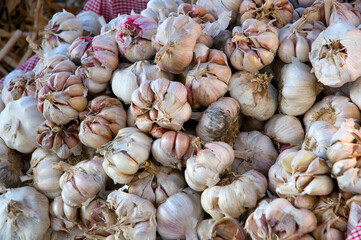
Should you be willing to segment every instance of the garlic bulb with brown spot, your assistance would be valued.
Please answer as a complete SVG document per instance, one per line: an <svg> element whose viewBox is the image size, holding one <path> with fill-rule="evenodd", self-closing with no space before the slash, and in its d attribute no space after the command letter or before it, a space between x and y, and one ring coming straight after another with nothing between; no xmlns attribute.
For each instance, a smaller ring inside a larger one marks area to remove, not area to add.
<svg viewBox="0 0 361 240"><path fill-rule="evenodd" d="M70 232L75 229L79 229L83 226L80 225L79 216L79 212L78 208L74 207L72 207L64 203L62 197L58 195L50 204L50 214L51 228L56 231L61 231Z"/></svg>
<svg viewBox="0 0 361 240"><path fill-rule="evenodd" d="M68 56L70 60L79 65L81 64L81 59L84 54L88 49L91 45L91 43L93 39L93 37L80 37L76 39L75 39L68 49L67 52L67 56ZM71 72L75 72L75 68L74 70Z"/></svg>
<svg viewBox="0 0 361 240"><path fill-rule="evenodd" d="M189 187L196 191L202 191L208 187L215 186L221 179L221 174L223 174L227 168L231 166L234 160L234 152L231 146L226 143L222 142L214 142L206 143L203 150L199 138L196 138L192 143L196 152L192 157L188 159L185 172L185 178L187 183Z"/></svg>
<svg viewBox="0 0 361 240"><path fill-rule="evenodd" d="M151 148L152 139L138 129L133 127L128 127L120 130L115 138L110 142L105 145L100 149L101 153L104 157L103 168L107 175L116 183L126 184L130 182L142 163L143 163L148 159Z"/></svg>
<svg viewBox="0 0 361 240"><path fill-rule="evenodd" d="M20 186L21 184L20 176L24 174L22 172L23 162L21 156L18 154L13 150L7 147L4 141L0 138L0 190L2 190L2 188L14 188Z"/></svg>
<svg viewBox="0 0 361 240"><path fill-rule="evenodd" d="M243 228L239 222L235 219L226 217L218 220L211 219L203 220L203 221L199 223L197 230L198 236L201 239L207 239L226 240L230 239L237 240L244 240L246 239L245 234Z"/></svg>
<svg viewBox="0 0 361 240"><path fill-rule="evenodd" d="M177 0L151 0L147 3L147 7L143 10L141 11L141 15L146 17L150 17L154 19L155 21L160 22L168 17L170 13L176 13L179 5L179 1Z"/></svg>
<svg viewBox="0 0 361 240"><path fill-rule="evenodd" d="M260 173L254 170L251 170L241 175L231 173L225 176L216 186L210 187L204 190L201 196L201 203L204 210L214 219L219 219L226 217L238 218L249 209L256 207L257 201L265 195L267 188L267 179Z"/></svg>
<svg viewBox="0 0 361 240"><path fill-rule="evenodd" d="M182 73L188 66L191 62L193 57L193 52L197 39L202 34L202 29L200 25L192 20L189 16L181 15L176 17L172 16L163 21L158 27L157 34L152 38L152 43L157 52L155 57L155 61L160 69L176 74Z"/></svg>
<svg viewBox="0 0 361 240"><path fill-rule="evenodd" d="M233 145L235 139L242 121L242 116L240 112L240 105L236 99L229 97L222 97L217 101L211 104L204 112L196 128L196 134L200 137L202 141L208 142L215 141L223 141L231 145Z"/></svg>
<svg viewBox="0 0 361 240"><path fill-rule="evenodd" d="M265 121L272 117L277 109L278 105L277 94L277 90L271 83L272 75L262 74L261 73L255 74L250 73L246 71L239 71L232 75L229 86L229 90L230 96L236 99L240 103L241 111L244 115L252 117L260 121Z"/></svg>
<svg viewBox="0 0 361 240"><path fill-rule="evenodd" d="M75 16L79 19L83 27L83 34L84 36L88 36L90 35L95 36L100 34L101 24L99 20L99 15L92 11L83 11Z"/></svg>
<svg viewBox="0 0 361 240"><path fill-rule="evenodd" d="M258 171L267 176L268 171L270 167L274 164L278 156L278 152L274 146L272 140L267 136L257 131L252 131L250 132L241 132L238 134L234 145L235 159L232 165L232 171L242 174L248 171L253 169Z"/></svg>
<svg viewBox="0 0 361 240"><path fill-rule="evenodd" d="M203 213L200 201L200 195L189 188L187 188L182 191L171 196L162 204L157 208L157 231L163 239L185 239L189 240L193 239L197 239L197 226L199 222L203 219Z"/></svg>
<svg viewBox="0 0 361 240"><path fill-rule="evenodd" d="M327 96L317 103L305 113L303 120L305 127L306 132L310 128L312 123L316 121L326 121L337 127L340 127L342 123L348 119L352 119L357 122L360 122L361 118L360 111L354 103L350 102L349 98L344 96L330 95Z"/></svg>
<svg viewBox="0 0 361 240"><path fill-rule="evenodd" d="M109 142L117 135L118 131L126 126L126 113L123 107L121 102L117 99L106 96L99 96L90 101L87 108L90 110L81 113L81 119L82 121L80 125L79 138L81 142L85 145L96 149Z"/></svg>

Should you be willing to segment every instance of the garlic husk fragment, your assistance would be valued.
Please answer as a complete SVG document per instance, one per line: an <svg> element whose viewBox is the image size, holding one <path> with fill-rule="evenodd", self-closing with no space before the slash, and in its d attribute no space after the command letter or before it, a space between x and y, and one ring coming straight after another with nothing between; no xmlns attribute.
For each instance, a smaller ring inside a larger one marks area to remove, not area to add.
<svg viewBox="0 0 361 240"><path fill-rule="evenodd" d="M232 66L238 70L244 70L253 73L272 63L279 45L278 32L276 28L255 19L247 19L242 25L242 27L238 26L234 27L232 31L233 37L227 40L225 48L225 52Z"/></svg>
<svg viewBox="0 0 361 240"><path fill-rule="evenodd" d="M147 80L155 80L159 78L165 78L173 81L173 75L169 73L165 72L161 70L154 64L152 64L148 61L137 61L131 66L114 71L111 81L111 85L113 93L121 100L126 104L131 104L131 99L132 93L138 88L141 83Z"/></svg>
<svg viewBox="0 0 361 240"><path fill-rule="evenodd" d="M87 111L81 113L81 119L82 121L80 125L79 138L81 142L85 145L96 149L109 142L117 135L118 131L126 126L126 113L123 107L121 102L117 99L106 96L98 96L91 101L88 105L89 112Z"/></svg>
<svg viewBox="0 0 361 240"><path fill-rule="evenodd" d="M333 0L326 0L325 3L325 12L326 22L328 26L330 26L334 25L339 22L346 22L351 24L356 27L360 26L361 21L361 17L360 13L353 8L351 4L347 3L340 2Z"/></svg>
<svg viewBox="0 0 361 240"><path fill-rule="evenodd" d="M77 19L79 19L83 27L83 31L84 31L83 35L85 36L90 35L95 36L100 34L101 25L99 19L100 16L94 12L90 11L84 11L76 15Z"/></svg>
<svg viewBox="0 0 361 240"><path fill-rule="evenodd" d="M179 1L175 0L150 0L147 4L147 5L146 9L142 10L141 13L142 16L149 17L153 18L155 21L160 22L168 17L170 13L176 13L179 5Z"/></svg>
<svg viewBox="0 0 361 240"><path fill-rule="evenodd" d="M254 240L291 239L310 239L308 235L307 238L302 238L306 234L311 232L317 227L317 220L315 215L310 210L304 209L298 209L285 199L281 198L275 198L277 199L267 201L263 200L256 209L247 219L245 228L250 235Z"/></svg>
<svg viewBox="0 0 361 240"><path fill-rule="evenodd" d="M272 76L267 75L266 73L262 74L261 73L255 74L250 73L246 71L239 71L232 75L229 86L229 90L230 96L236 99L240 103L241 111L244 115L252 117L260 121L265 121L272 117L277 109L278 105L277 95L277 90L271 83Z"/></svg>
<svg viewBox="0 0 361 240"><path fill-rule="evenodd" d="M75 229L80 229L83 227L80 225L79 216L79 212L78 208L74 207L72 207L64 203L62 197L58 195L50 204L50 214L51 228L55 230L56 231L62 231L70 233L71 232Z"/></svg>
<svg viewBox="0 0 361 240"><path fill-rule="evenodd" d="M258 171L265 175L267 175L269 169L275 162L278 156L278 152L274 146L272 140L267 136L257 131L252 131L250 132L241 132L238 134L234 145L235 159L232 165L232 171L242 174L248 171L253 169Z"/></svg>
<svg viewBox="0 0 361 240"><path fill-rule="evenodd" d="M152 43L157 52L155 57L155 61L161 70L177 74L182 73L188 66L191 62L193 57L193 52L197 39L202 34L202 29L200 25L192 20L189 16L181 15L176 17L174 16L168 18L158 26L157 33L153 38Z"/></svg>
<svg viewBox="0 0 361 240"><path fill-rule="evenodd" d="M68 56L70 60L79 65L81 64L81 58L84 54L85 52L90 46L93 39L93 37L80 37L76 39L75 39L68 49L67 52L67 56ZM75 70L74 68L73 73Z"/></svg>
<svg viewBox="0 0 361 240"><path fill-rule="evenodd" d="M20 177L22 174L23 176L22 169L23 164L21 156L18 154L13 150L7 147L4 141L0 138L0 191L3 187L6 188L12 188L20 186L21 182Z"/></svg>
<svg viewBox="0 0 361 240"><path fill-rule="evenodd" d="M65 173L61 177L59 181L60 186L62 190L61 195L64 203L72 207L76 207L87 206L91 200L93 200L99 191L104 190L107 176L102 166L103 161L103 157L96 156L91 159L80 162L74 166L69 165L64 162L54 163L53 165L56 169L63 170Z"/></svg>
<svg viewBox="0 0 361 240"><path fill-rule="evenodd" d="M326 121L330 123L336 127L340 127L342 123L348 119L352 119L357 122L360 122L361 118L360 111L355 104L351 102L349 98L344 96L330 95L324 98L320 101L313 105L305 114L303 120L305 126L305 130L308 131L312 123L316 121Z"/></svg>
<svg viewBox="0 0 361 240"><path fill-rule="evenodd" d="M120 130L117 135L112 141L105 145L100 149L101 153L104 157L103 168L107 175L116 183L126 184L130 182L142 163L143 163L148 159L151 148L152 139L138 129L133 127L128 127Z"/></svg>
<svg viewBox="0 0 361 240"><path fill-rule="evenodd" d="M203 213L200 201L200 195L189 188L187 188L182 191L169 197L166 202L160 205L157 209L157 223L158 221L157 231L163 239L183 239L190 240L197 239L197 234L196 229L198 224L203 218Z"/></svg>
<svg viewBox="0 0 361 240"><path fill-rule="evenodd" d="M316 40L313 43L309 57L313 67L317 79L323 84L332 87L339 87L348 82L352 82L361 76L361 70L358 66L359 57L361 53L361 49L358 44L361 40L361 31L349 23L347 22L338 22L320 33Z"/></svg>
<svg viewBox="0 0 361 240"><path fill-rule="evenodd" d="M246 239L245 234L243 228L239 222L236 219L225 217L218 220L211 219L203 220L203 221L199 223L197 230L198 235L199 239L209 239L226 240L230 239L235 240L244 240Z"/></svg>
<svg viewBox="0 0 361 240"><path fill-rule="evenodd" d="M221 179L221 174L223 174L227 168L231 166L234 160L234 152L231 146L226 143L222 142L212 142L204 144L204 148L203 150L199 139L199 137L192 142L194 145L194 149L198 152L189 159L188 158L185 173L185 178L187 183L189 187L196 191L202 191L208 187L215 186Z"/></svg>
<svg viewBox="0 0 361 240"><path fill-rule="evenodd" d="M231 173L225 176L216 186L210 187L204 190L201 196L201 200L202 208L215 220L226 217L238 218L249 209L256 207L257 201L265 195L267 188L267 179L260 173L254 170L251 170L241 175Z"/></svg>
<svg viewBox="0 0 361 240"><path fill-rule="evenodd" d="M30 153L34 151L37 146L36 139L37 133L37 129L45 120L42 115L37 108L37 101L32 97L23 97L18 100L8 103L5 108L0 114L0 136L4 141L9 148L16 150L22 153Z"/></svg>
<svg viewBox="0 0 361 240"><path fill-rule="evenodd" d="M123 192L121 189L112 192L108 195L107 200L110 207L115 210L118 220L114 228L117 233L115 233L121 235L119 239L149 240L156 240L156 229L157 225L156 216L156 209L151 202L136 195Z"/></svg>
<svg viewBox="0 0 361 240"><path fill-rule="evenodd" d="M37 90L40 90L41 87L45 85L47 80L50 76L52 73L67 72L74 73L76 69L76 65L65 55L53 55L47 58L44 58L43 63L38 69L36 68L34 69L36 78L37 77L39 77L39 80L37 84ZM37 63L39 64L42 60L42 59Z"/></svg>
<svg viewBox="0 0 361 240"><path fill-rule="evenodd" d="M236 99L229 97L222 97L217 101L211 104L206 110L203 114L197 125L196 130L197 136L201 137L201 140L206 142L219 141L223 141L231 145L233 145L235 139L242 121L242 116L240 112L240 105Z"/></svg>
<svg viewBox="0 0 361 240"><path fill-rule="evenodd" d="M45 234L50 225L49 214L49 203L47 198L42 194L38 192L32 187L23 187L19 188L10 189L5 193L0 196L0 239L45 239Z"/></svg>

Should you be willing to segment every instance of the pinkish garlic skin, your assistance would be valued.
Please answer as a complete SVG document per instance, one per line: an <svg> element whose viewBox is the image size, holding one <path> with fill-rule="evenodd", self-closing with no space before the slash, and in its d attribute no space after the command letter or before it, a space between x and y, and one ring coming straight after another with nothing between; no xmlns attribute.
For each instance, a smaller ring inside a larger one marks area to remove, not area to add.
<svg viewBox="0 0 361 240"><path fill-rule="evenodd" d="M49 57L44 60L44 64L40 68L35 71L35 75L38 77L44 77L44 79L40 81L37 84L38 91L43 81L47 79L46 76L49 74L61 72L69 72L74 73L76 69L76 65L65 56L61 55L54 55L50 57Z"/></svg>
<svg viewBox="0 0 361 240"><path fill-rule="evenodd" d="M90 202L88 206L83 206L80 210L80 216L81 220L83 223L88 229L102 227L106 227L108 228L114 225L116 222L117 217L114 211L113 211L106 205L106 201L100 198L97 198Z"/></svg>
<svg viewBox="0 0 361 240"><path fill-rule="evenodd" d="M67 54L68 58L78 65L80 65L80 61L86 50L89 49L92 41L93 37L79 37L72 43L68 49Z"/></svg>

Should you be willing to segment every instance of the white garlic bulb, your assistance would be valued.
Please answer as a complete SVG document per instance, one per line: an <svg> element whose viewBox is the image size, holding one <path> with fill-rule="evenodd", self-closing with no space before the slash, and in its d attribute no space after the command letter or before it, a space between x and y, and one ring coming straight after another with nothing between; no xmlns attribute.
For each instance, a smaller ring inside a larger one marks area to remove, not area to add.
<svg viewBox="0 0 361 240"><path fill-rule="evenodd" d="M349 3L345 3L332 0L326 0L325 3L325 19L328 26L331 26L338 23L339 22L346 22L351 24L356 27L358 27L361 23L361 16L359 12Z"/></svg>
<svg viewBox="0 0 361 240"><path fill-rule="evenodd" d="M100 34L101 25L99 19L100 16L94 12L92 11L84 11L76 15L77 19L79 19L83 27L84 34L82 34L86 36L89 35L95 36Z"/></svg>
<svg viewBox="0 0 361 240"><path fill-rule="evenodd" d="M18 154L13 150L7 147L4 141L0 138L0 190L2 190L2 188L11 188L18 187L21 183L20 176L24 175L23 174L22 171L23 163L21 155Z"/></svg>
<svg viewBox="0 0 361 240"><path fill-rule="evenodd" d="M147 4L147 5L146 9L142 10L141 13L142 16L150 17L154 19L155 21L160 22L169 16L170 13L176 13L179 5L179 1L177 0L150 0Z"/></svg>
<svg viewBox="0 0 361 240"><path fill-rule="evenodd" d="M79 211L77 207L72 207L64 203L63 200L61 196L57 196L50 204L50 214L51 228L56 231L64 231L69 233L70 232L74 231L76 229L78 230L82 228L82 227L79 221Z"/></svg>
<svg viewBox="0 0 361 240"><path fill-rule="evenodd" d="M239 240L244 240L245 238L245 234L243 228L239 222L235 219L226 217L217 220L213 219L207 219L200 222L198 226L197 231L199 239L209 239L226 240L230 239Z"/></svg>

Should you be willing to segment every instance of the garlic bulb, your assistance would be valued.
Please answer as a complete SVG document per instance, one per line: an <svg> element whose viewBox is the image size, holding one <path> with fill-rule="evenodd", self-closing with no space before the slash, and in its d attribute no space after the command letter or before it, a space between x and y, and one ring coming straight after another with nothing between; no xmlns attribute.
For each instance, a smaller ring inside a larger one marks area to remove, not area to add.
<svg viewBox="0 0 361 240"><path fill-rule="evenodd" d="M361 78L359 78L354 82L353 82L350 88L349 96L352 102L357 105L358 108L361 109Z"/></svg>
<svg viewBox="0 0 361 240"><path fill-rule="evenodd" d="M315 208L317 202L317 198L316 196L306 195L296 195L298 196L293 196L287 197L287 200L293 204L296 208L303 208L311 210Z"/></svg>
<svg viewBox="0 0 361 240"><path fill-rule="evenodd" d="M86 94L87 96L87 90L84 86L82 82L81 78L74 75L69 72L61 72L52 74L47 80L47 83L41 88L38 94L38 108L43 114L46 119L60 125L65 124L69 122L78 118L79 112L83 111L86 107L87 103Z"/></svg>
<svg viewBox="0 0 361 240"><path fill-rule="evenodd" d="M104 158L96 156L91 159L80 162L74 166L69 165L64 162L54 163L53 166L57 169L65 171L65 172L61 177L59 181L60 186L62 190L61 195L64 203L70 206L75 207L87 206L90 201L94 199L97 193L105 187L107 176L103 169L102 165Z"/></svg>
<svg viewBox="0 0 361 240"><path fill-rule="evenodd" d="M0 190L2 190L2 188L12 188L17 187L21 184L20 177L22 174L23 176L22 169L23 163L20 155L6 146L5 142L0 138Z"/></svg>
<svg viewBox="0 0 361 240"><path fill-rule="evenodd" d="M245 234L243 228L240 223L236 220L232 218L225 217L218 220L210 219L204 220L199 223L197 230L198 235L199 239L210 239L225 240L229 239L238 240L242 240L246 239Z"/></svg>
<svg viewBox="0 0 361 240"><path fill-rule="evenodd" d="M81 64L81 58L84 54L85 52L90 46L93 39L93 37L80 37L76 39L75 39L70 46L67 51L67 56L68 56L70 60L79 65ZM74 69L73 73L75 71Z"/></svg>
<svg viewBox="0 0 361 240"><path fill-rule="evenodd" d="M198 239L196 230L198 222L200 222L203 218L203 213L202 208L200 202L200 194L193 192L191 189L187 188L183 190L183 191L173 195L157 208L157 231L163 239L184 239L189 240Z"/></svg>
<svg viewBox="0 0 361 240"><path fill-rule="evenodd" d="M64 171L53 168L52 164L60 162L61 160L59 157L44 150L38 147L32 154L30 164L30 168L27 175L32 174L33 176L33 184L35 188L51 199L61 195L61 189L59 184L59 180Z"/></svg>
<svg viewBox="0 0 361 240"><path fill-rule="evenodd" d="M149 80L142 82L138 89L134 91L132 95L131 114L136 117L136 126L142 131L151 133L154 137L159 138L165 130L163 129L168 129L177 131L181 130L183 123L187 121L191 115L191 108L187 100L187 90L181 83L170 81L164 78L151 81Z"/></svg>
<svg viewBox="0 0 361 240"><path fill-rule="evenodd" d="M353 8L351 4L347 3L344 3L333 0L328 0L326 1L325 2L325 12L326 22L328 26L330 26L335 24L339 22L346 22L351 24L356 27L361 24L361 17L360 13Z"/></svg>
<svg viewBox="0 0 361 240"><path fill-rule="evenodd" d="M9 189L5 194L0 195L0 239L12 239L16 240L25 239L44 239L46 232L50 225L49 214L49 203L47 198L42 194L38 192L32 187L22 187L20 188Z"/></svg>
<svg viewBox="0 0 361 240"><path fill-rule="evenodd" d="M79 221L79 213L78 208L74 207L72 207L64 203L62 197L58 196L51 202L50 207L50 212L51 228L55 230L55 231L59 231L72 232L73 229L77 229L81 228Z"/></svg>
<svg viewBox="0 0 361 240"><path fill-rule="evenodd" d="M152 203L133 194L125 193L121 189L112 192L108 195L107 200L108 203L112 209L115 209L115 212L118 218L118 222L114 227L118 234L123 235L119 237L114 239L122 239L145 240L156 240L156 229L157 225L156 216L156 210Z"/></svg>
<svg viewBox="0 0 361 240"><path fill-rule="evenodd" d="M160 163L164 166L173 168L180 169L184 166L187 159L189 159L193 151L193 148L191 142L194 138L193 136L190 136L182 132L168 131L163 134L161 138L154 141L152 145L152 155L156 161Z"/></svg>
<svg viewBox="0 0 361 240"><path fill-rule="evenodd" d="M186 164L185 177L187 183L189 187L196 191L202 191L208 187L215 186L221 179L220 175L224 173L226 169L230 167L234 160L234 152L231 146L226 143L222 142L216 142L206 143L203 150L199 138L196 138L193 143L196 151L197 151L195 155L188 159Z"/></svg>
<svg viewBox="0 0 361 240"><path fill-rule="evenodd" d="M127 127L119 130L117 136L110 142L103 146L100 150L102 151L101 153L104 157L103 168L106 173L115 183L119 183L124 184L128 183L132 180L133 176L138 170L140 165L148 159L151 147L152 139L138 129L131 127Z"/></svg>
<svg viewBox="0 0 361 240"><path fill-rule="evenodd" d="M282 145L288 145L292 146L300 147L304 139L304 131L302 127L301 123L296 117L285 115L279 114L275 114L266 124L264 133L279 145L279 147Z"/></svg>
<svg viewBox="0 0 361 240"><path fill-rule="evenodd" d="M310 109L315 102L318 91L316 83L316 77L311 73L311 68L307 65L298 61L297 59L293 59L293 61L291 64L287 64L282 67L280 80L278 84L279 84L279 109L282 113L293 116L303 115L306 111Z"/></svg>
<svg viewBox="0 0 361 240"><path fill-rule="evenodd" d="M51 57L45 58L43 63L35 72L35 76L40 77L40 81L37 84L38 91L44 85L49 77L49 75L53 73L66 72L74 73L76 69L76 66L67 56L63 55L52 55Z"/></svg>
<svg viewBox="0 0 361 240"><path fill-rule="evenodd" d="M136 175L135 177L129 185L128 192L139 196L150 201L156 206L158 206L167 200L171 196L181 191L186 185L183 173L178 170L173 169L164 167L158 167L150 163L150 164L145 167L144 171Z"/></svg>
<svg viewBox="0 0 361 240"><path fill-rule="evenodd" d="M301 238L306 234L311 232L317 227L317 220L315 215L310 210L304 209L298 209L292 206L292 204L285 199L281 198L277 198L268 202L264 200L260 203L256 210L247 218L245 228L250 235L254 240L273 239L311 239L309 238Z"/></svg>
<svg viewBox="0 0 361 240"><path fill-rule="evenodd" d="M357 122L360 122L361 118L360 111L354 103L350 102L349 98L344 96L330 95L324 98L320 101L313 105L313 107L308 110L305 114L303 120L305 126L305 130L308 131L312 123L316 121L326 121L330 123L336 127L340 127L342 123L348 119L352 119Z"/></svg>
<svg viewBox="0 0 361 240"><path fill-rule="evenodd" d="M79 19L83 27L83 31L84 31L83 35L85 36L90 35L95 36L100 34L101 25L99 19L100 16L94 12L92 11L83 11L75 16Z"/></svg>
<svg viewBox="0 0 361 240"><path fill-rule="evenodd" d="M165 78L173 81L173 75L169 73L165 72L161 70L154 64L152 64L148 61L137 61L131 66L114 71L111 81L111 85L113 93L121 100L126 104L131 104L131 99L132 93L138 88L141 83L147 80L155 80L159 78Z"/></svg>
<svg viewBox="0 0 361 240"><path fill-rule="evenodd" d="M129 15L127 14L118 14L115 18L109 21L110 22L106 24L101 27L101 32L100 30L101 35L107 35L113 37L111 38L115 38L116 31L117 32L120 28L120 22Z"/></svg>
<svg viewBox="0 0 361 240"><path fill-rule="evenodd" d="M98 35L100 36L94 37L90 45L81 58L81 66L76 70L75 75L82 77L85 86L86 86L90 93L95 94L99 93L105 90L112 75L112 72L118 67L119 61L118 57L119 51L116 43L113 37L104 35Z"/></svg>
<svg viewBox="0 0 361 240"><path fill-rule="evenodd" d="M118 99L105 96L98 96L91 101L88 106L89 112L83 112L81 117L82 121L80 125L79 138L81 142L85 145L96 149L107 143L113 139L117 135L118 131L126 126L126 113L121 103Z"/></svg>
<svg viewBox="0 0 361 240"><path fill-rule="evenodd" d="M325 159L327 159L327 155L326 153L327 149L330 145L331 140L333 135L337 132L338 128L336 127L330 123L325 121L316 121L311 124L311 126L307 132L302 146L303 149L314 152L318 157Z"/></svg>
<svg viewBox="0 0 361 240"><path fill-rule="evenodd" d="M225 48L225 52L232 66L238 70L244 70L250 72L255 72L270 64L273 60L279 44L278 35L278 31L273 27L255 19L248 19L242 25L242 27L238 26L233 28L232 33L233 37L227 40Z"/></svg>
<svg viewBox="0 0 361 240"><path fill-rule="evenodd" d="M142 16L153 18L155 21L160 22L169 16L170 13L176 13L179 5L179 1L177 0L150 0L147 4L147 5L146 9L142 10L141 13Z"/></svg>
<svg viewBox="0 0 361 240"><path fill-rule="evenodd" d="M201 203L203 208L212 218L217 220L226 217L238 218L249 209L255 207L258 200L262 198L265 194L267 189L267 179L261 174L255 170L251 170L241 175L231 173L221 180L217 186L210 187L203 191L201 198Z"/></svg>
<svg viewBox="0 0 361 240"><path fill-rule="evenodd" d="M36 139L37 133L37 129L41 124L45 120L42 115L37 108L37 101L32 97L23 97L18 100L8 103L5 108L0 114L0 136L4 141L9 148L14 149L22 153L30 153L34 151L37 146Z"/></svg>
<svg viewBox="0 0 361 240"><path fill-rule="evenodd" d="M274 146L272 140L267 136L257 131L252 131L250 132L241 132L238 134L234 145L235 159L232 165L232 170L240 174L242 174L252 169L256 170L260 172L266 176L270 167L274 164L278 156L278 152Z"/></svg>
<svg viewBox="0 0 361 240"><path fill-rule="evenodd" d="M339 87L348 82L354 81L361 76L361 68L358 67L358 59L361 53L361 49L358 44L361 40L361 31L349 23L347 22L338 22L319 34L319 35L312 45L312 49L309 55L315 74L318 80L325 85L333 87Z"/></svg>
<svg viewBox="0 0 361 240"><path fill-rule="evenodd" d="M196 134L200 137L202 141L208 142L215 141L223 141L232 145L241 124L240 104L234 98L228 97L221 97L218 101L211 104L206 110L203 114L196 128Z"/></svg>
<svg viewBox="0 0 361 240"><path fill-rule="evenodd" d="M202 6L214 16L217 18L220 18L222 14L227 14L227 15L231 14L231 23L232 23L236 20L237 14L239 11L240 6L242 1L238 0L226 0L222 1L214 0L197 0L196 5Z"/></svg>
<svg viewBox="0 0 361 240"><path fill-rule="evenodd" d="M267 75L266 73L262 74L261 73L255 74L250 73L246 71L240 71L233 74L229 86L229 90L230 96L236 99L240 103L241 111L244 115L252 117L260 121L265 121L272 117L277 109L278 105L277 94L277 90L271 83L272 76Z"/></svg>
<svg viewBox="0 0 361 240"><path fill-rule="evenodd" d="M166 71L176 74L182 73L188 66L191 62L193 57L193 52L197 39L202 34L202 29L200 25L192 20L189 16L181 15L176 17L174 16L168 18L158 26L157 32L152 41L153 46L157 52L155 57L155 61L160 69Z"/></svg>

